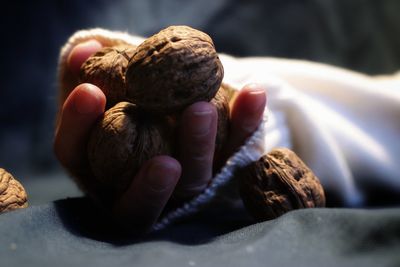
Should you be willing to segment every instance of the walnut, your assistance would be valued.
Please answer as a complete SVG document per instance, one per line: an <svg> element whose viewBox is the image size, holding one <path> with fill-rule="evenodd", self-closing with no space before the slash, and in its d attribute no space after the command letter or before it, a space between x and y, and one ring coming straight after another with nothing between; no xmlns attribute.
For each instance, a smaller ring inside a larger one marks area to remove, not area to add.
<svg viewBox="0 0 400 267"><path fill-rule="evenodd" d="M134 52L136 47L134 46L121 44L113 47L104 47L86 60L81 67L80 74L80 81L83 82L91 83L97 86L103 91L106 96L107 102L107 107L112 107L117 103L126 99L125 73L130 59Z"/></svg>
<svg viewBox="0 0 400 267"><path fill-rule="evenodd" d="M259 160L249 165L241 170L239 178L240 192L242 199L247 209L253 216L256 220L261 221L273 219L291 210L296 209L319 207L325 207L325 200L324 191L318 179L299 157L293 151L284 148L276 149L265 155Z"/></svg>
<svg viewBox="0 0 400 267"><path fill-rule="evenodd" d="M178 111L195 102L202 101L210 101L215 95L221 84L223 76L223 67L215 50L214 44L209 36L202 32L186 26L171 26L150 37L137 47L136 51L131 59L126 73L127 87L127 94L128 98L142 108L154 112L173 112Z"/></svg>
<svg viewBox="0 0 400 267"><path fill-rule="evenodd" d="M156 155L167 154L171 154L171 128L169 125L168 117L158 117L151 114L144 113L139 110L136 105L128 102L121 102L110 109L106 111L103 117L96 125L92 132L88 145L88 157L90 165L96 180L101 185L109 188L110 195L117 195L125 191L143 163Z"/></svg>
<svg viewBox="0 0 400 267"><path fill-rule="evenodd" d="M24 208L28 206L27 199L27 195L22 185L9 173L5 169L0 168L0 213L3 212L21 208Z"/></svg>

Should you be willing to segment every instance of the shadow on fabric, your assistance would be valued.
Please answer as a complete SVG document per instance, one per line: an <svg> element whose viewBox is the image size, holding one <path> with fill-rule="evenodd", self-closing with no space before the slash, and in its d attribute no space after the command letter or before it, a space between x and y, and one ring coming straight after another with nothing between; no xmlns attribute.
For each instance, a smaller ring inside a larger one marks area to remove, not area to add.
<svg viewBox="0 0 400 267"><path fill-rule="evenodd" d="M119 232L109 219L85 196L80 198L72 198L55 201L54 206L59 218L67 231L74 235L89 238L95 240L110 243L117 246L129 245L136 243L146 242L160 240L169 241L181 244L194 245L204 244L210 242L219 236L223 235L247 226L254 223L245 210L236 208L226 209L221 214L221 208L215 209L211 208L190 217L174 224L160 231L150 233L142 237L132 237L126 234Z"/></svg>

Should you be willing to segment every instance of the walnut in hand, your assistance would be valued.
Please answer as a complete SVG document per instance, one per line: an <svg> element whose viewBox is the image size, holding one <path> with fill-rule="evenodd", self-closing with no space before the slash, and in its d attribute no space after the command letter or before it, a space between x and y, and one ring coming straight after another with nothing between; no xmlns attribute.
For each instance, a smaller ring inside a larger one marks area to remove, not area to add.
<svg viewBox="0 0 400 267"><path fill-rule="evenodd" d="M107 110L104 115L94 128L88 144L88 161L94 177L96 188L91 188L87 187L82 189L94 197L103 198L103 194L96 192L98 186L108 193L110 199L103 199L103 202L115 199L125 191L137 172L144 162L158 155L177 155L174 148L175 138L174 133L182 110L197 101L209 101L216 106L218 113L218 126L216 142L216 153L220 152L228 134L228 127L229 109L227 89L221 86L223 75L223 68L210 37L204 33L186 26L171 26L146 40L136 48L130 47L124 48L120 46L111 48L104 48L86 61L81 68L81 82L90 82L101 87L107 98Z"/></svg>
<svg viewBox="0 0 400 267"><path fill-rule="evenodd" d="M88 146L88 157L92 171L98 183L103 187L107 187L110 195L119 195L126 190L132 179L145 161L157 155L162 155L171 154L172 130L167 117L149 115L140 111L136 105L128 102L121 102L105 112L103 119L99 121L93 130Z"/></svg>
<svg viewBox="0 0 400 267"><path fill-rule="evenodd" d="M211 39L207 34L192 28L185 26L171 26L150 37L138 46L130 61L126 74L127 86L127 97L143 109L157 113L173 112L180 111L191 104L200 101L210 101L216 94L221 84L224 72L223 68Z"/></svg>
<svg viewBox="0 0 400 267"><path fill-rule="evenodd" d="M105 47L97 52L86 60L81 67L80 76L80 81L93 84L99 87L106 96L108 108L126 99L125 73L128 67L128 63L136 48L135 46L121 44L113 47Z"/></svg>

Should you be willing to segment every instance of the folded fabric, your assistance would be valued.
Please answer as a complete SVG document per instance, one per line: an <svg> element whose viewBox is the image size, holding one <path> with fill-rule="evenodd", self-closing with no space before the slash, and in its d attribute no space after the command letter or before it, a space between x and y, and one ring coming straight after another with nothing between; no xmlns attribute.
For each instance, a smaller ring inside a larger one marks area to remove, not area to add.
<svg viewBox="0 0 400 267"><path fill-rule="evenodd" d="M400 167L400 142L397 141L400 131L399 117L400 113L400 81L399 76L381 79L321 64L302 61L268 58L236 58L226 55L220 55L226 73L223 82L238 90L248 83L259 83L267 90L269 111L265 112L264 121L239 151L230 158L219 174L215 176L207 189L201 195L168 214L155 225L155 229L160 229L179 218L197 211L204 205L208 203L231 181L233 172L238 168L255 160L275 147L288 147L295 151L317 175L326 189L339 197L344 206L362 206L365 202L364 195L361 189L364 184L380 183L400 193L399 165ZM71 77L66 67L67 58L72 48L79 43L92 39L96 39L105 46L123 43L139 45L143 38L119 32L113 32L102 29L94 29L76 32L68 41L61 51L59 64L60 90L61 103L72 89L69 85Z"/></svg>
<svg viewBox="0 0 400 267"><path fill-rule="evenodd" d="M61 266L83 266L87 267L118 266L250 266L300 266L308 267L319 266L400 266L400 209L377 209L373 210L357 209L308 209L293 211L271 221L250 225L251 221L239 210L232 209L224 210L225 216L219 216L222 211L208 209L187 220L139 240L124 240L113 235L105 228L103 219L96 214L90 202L84 198L60 200L56 202L7 213L0 215L0 266L29 266L34 267Z"/></svg>

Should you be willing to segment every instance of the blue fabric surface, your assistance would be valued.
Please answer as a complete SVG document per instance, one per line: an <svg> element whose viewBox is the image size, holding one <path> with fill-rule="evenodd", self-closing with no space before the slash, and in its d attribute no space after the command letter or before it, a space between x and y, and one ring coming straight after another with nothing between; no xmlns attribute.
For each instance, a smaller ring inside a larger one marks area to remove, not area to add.
<svg viewBox="0 0 400 267"><path fill-rule="evenodd" d="M141 239L131 239L117 236L113 230L93 208L85 198L73 198L11 212L0 215L0 266L400 266L400 208L389 208L368 210L356 209L311 209L294 211L274 220L253 225L242 209L218 210L208 210L160 232L151 234Z"/></svg>

